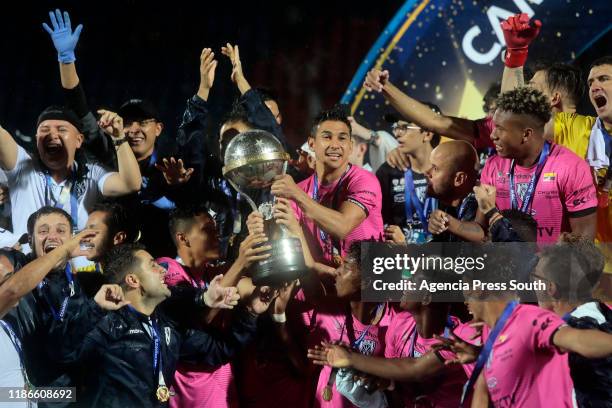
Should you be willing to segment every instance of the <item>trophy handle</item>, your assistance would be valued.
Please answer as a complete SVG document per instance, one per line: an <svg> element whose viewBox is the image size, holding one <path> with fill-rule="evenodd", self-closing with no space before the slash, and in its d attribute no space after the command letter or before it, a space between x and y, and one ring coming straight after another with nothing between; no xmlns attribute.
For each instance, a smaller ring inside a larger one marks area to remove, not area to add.
<svg viewBox="0 0 612 408"><path fill-rule="evenodd" d="M225 179L231 184L233 188L243 196L247 201L254 211L258 211L258 208L254 201L246 194L232 181L228 178Z"/></svg>

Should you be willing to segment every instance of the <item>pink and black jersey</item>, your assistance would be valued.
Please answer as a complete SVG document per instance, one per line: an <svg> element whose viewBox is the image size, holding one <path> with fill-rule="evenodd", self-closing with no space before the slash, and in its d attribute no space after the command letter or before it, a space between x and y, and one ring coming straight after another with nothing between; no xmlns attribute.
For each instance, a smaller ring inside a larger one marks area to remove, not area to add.
<svg viewBox="0 0 612 408"><path fill-rule="evenodd" d="M561 233L571 231L569 222L569 218L587 215L596 211L597 203L596 191L589 166L585 161L563 146L552 144L550 148L550 153L538 178L530 208L531 214L538 223L538 242L555 242ZM501 210L511 209L510 184L510 172L512 159L494 156L487 160L481 176L481 183L496 186L496 205ZM514 175L516 192L520 206L528 189L529 182L536 171L536 166L526 168L515 165Z"/></svg>
<svg viewBox="0 0 612 408"><path fill-rule="evenodd" d="M347 237L338 243L340 248L339 256L344 256L348 250L352 242L372 238L379 239L383 231L383 222L381 213L382 203L382 197L380 185L375 175L357 166L351 166L347 173L337 181L329 184L321 184L316 188L314 174L297 185L312 198L316 195L317 201L324 206L338 210L344 202L348 201L356 205L364 211L366 216L362 223L349 233ZM313 220L306 217L298 206L294 204L294 211L303 228L313 256L318 261L325 261L329 262L333 260L333 246L332 237L324 231L322 235L318 226ZM317 189L317 194L313 193Z"/></svg>

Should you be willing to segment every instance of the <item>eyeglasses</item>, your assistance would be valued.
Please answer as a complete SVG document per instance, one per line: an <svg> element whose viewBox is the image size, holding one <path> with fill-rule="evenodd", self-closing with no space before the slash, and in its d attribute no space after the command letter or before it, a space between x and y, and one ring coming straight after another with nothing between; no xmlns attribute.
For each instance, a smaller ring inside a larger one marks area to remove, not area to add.
<svg viewBox="0 0 612 408"><path fill-rule="evenodd" d="M405 132L408 130L420 130L421 128L417 126L413 125L404 124L400 124L396 122L397 123L393 123L391 127L393 132Z"/></svg>
<svg viewBox="0 0 612 408"><path fill-rule="evenodd" d="M140 126L141 127L146 127L148 124L157 122L157 120L155 119L145 119L147 120L142 120L138 121L134 120L130 121L127 121L125 125L129 128L130 127L134 124L136 124Z"/></svg>

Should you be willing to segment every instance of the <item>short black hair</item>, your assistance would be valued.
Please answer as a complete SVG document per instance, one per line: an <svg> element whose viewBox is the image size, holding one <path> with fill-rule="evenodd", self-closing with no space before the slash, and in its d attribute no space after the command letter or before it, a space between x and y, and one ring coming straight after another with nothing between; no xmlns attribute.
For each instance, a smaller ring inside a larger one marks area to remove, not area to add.
<svg viewBox="0 0 612 408"><path fill-rule="evenodd" d="M34 227L38 219L45 215L58 214L64 216L68 220L71 231L74 230L74 226L73 221L70 215L65 211L63 209L51 206L43 206L28 217L27 227L28 234L31 240L34 234Z"/></svg>
<svg viewBox="0 0 612 408"><path fill-rule="evenodd" d="M555 62L556 63L549 63L542 61L540 61L534 64L533 69L534 72L541 71L545 71L546 84L550 91L563 90L567 94L571 101L577 104L583 98L585 90L585 85L583 81L583 75L580 69L572 65Z"/></svg>
<svg viewBox="0 0 612 408"><path fill-rule="evenodd" d="M580 302L589 301L592 297L592 293L602 275L605 263L605 258L601 252L591 240L585 239L578 235L564 233L559 238L558 243L544 248L540 255L540 260L546 260L546 277L556 284L557 288L555 298Z"/></svg>
<svg viewBox="0 0 612 408"><path fill-rule="evenodd" d="M349 135L353 134L352 133L352 129L350 121L348 119L349 114L348 105L342 104L336 104L330 109L321 111L315 118L312 125L311 132L312 137L316 136L317 129L320 124L326 121L337 121L342 122L348 126L349 130Z"/></svg>
<svg viewBox="0 0 612 408"><path fill-rule="evenodd" d="M538 120L543 127L551 118L551 111L549 102L545 96L539 91L530 87L519 87L501 94L497 100L497 110L530 116Z"/></svg>
<svg viewBox="0 0 612 408"><path fill-rule="evenodd" d="M605 65L612 65L612 55L606 55L608 56L604 56L597 59L592 62L589 68L589 70L595 67Z"/></svg>
<svg viewBox="0 0 612 408"><path fill-rule="evenodd" d="M125 277L140 261L135 255L138 250L146 250L142 244L138 243L125 243L113 247L105 256L104 267L104 274L106 275L108 283L123 285L124 283Z"/></svg>
<svg viewBox="0 0 612 408"><path fill-rule="evenodd" d="M501 215L505 218L509 220L512 227L523 242L537 242L537 231L538 225L536 220L532 216L517 209L507 209L501 211Z"/></svg>
<svg viewBox="0 0 612 408"><path fill-rule="evenodd" d="M126 211L125 207L117 202L108 200L95 203L89 211L90 214L97 211L105 213L105 223L109 231L109 236L113 237L118 233L122 231L126 233L128 242L135 238L134 229Z"/></svg>
<svg viewBox="0 0 612 408"><path fill-rule="evenodd" d="M177 245L175 233L182 232L189 230L194 224L194 217L200 215L205 215L214 220L214 219L205 206L200 204L187 205L189 206L178 207L171 212L169 218L169 231L174 244Z"/></svg>

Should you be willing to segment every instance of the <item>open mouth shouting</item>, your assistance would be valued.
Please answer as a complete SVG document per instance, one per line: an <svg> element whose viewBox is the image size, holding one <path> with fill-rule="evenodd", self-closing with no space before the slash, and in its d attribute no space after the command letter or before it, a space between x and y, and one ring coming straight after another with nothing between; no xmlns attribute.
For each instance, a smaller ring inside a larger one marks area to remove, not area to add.
<svg viewBox="0 0 612 408"><path fill-rule="evenodd" d="M62 243L60 241L50 240L46 240L43 246L43 252L46 254L50 252L60 246L61 246Z"/></svg>
<svg viewBox="0 0 612 408"><path fill-rule="evenodd" d="M60 139L56 138L54 139L50 138L45 141L44 147L45 149L45 153L49 156L53 157L57 157L62 155L64 150L63 147L64 147L62 142Z"/></svg>
<svg viewBox="0 0 612 408"><path fill-rule="evenodd" d="M607 96L602 93L597 93L599 94L592 95L592 100L594 104L595 109L598 114L604 113L607 107Z"/></svg>

